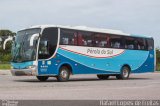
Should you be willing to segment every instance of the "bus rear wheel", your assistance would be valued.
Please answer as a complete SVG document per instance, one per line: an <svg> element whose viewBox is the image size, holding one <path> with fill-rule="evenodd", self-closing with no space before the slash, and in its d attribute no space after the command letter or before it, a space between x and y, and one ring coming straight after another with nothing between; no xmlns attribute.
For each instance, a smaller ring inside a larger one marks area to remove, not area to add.
<svg viewBox="0 0 160 106"><path fill-rule="evenodd" d="M109 77L109 75L97 75L98 78L102 80L107 80Z"/></svg>
<svg viewBox="0 0 160 106"><path fill-rule="evenodd" d="M42 82L46 81L49 77L47 76L37 76L37 79Z"/></svg>
<svg viewBox="0 0 160 106"><path fill-rule="evenodd" d="M118 76L117 74L116 77L117 79L121 79L124 80L129 78L130 73L130 69L128 67L124 66L124 68L123 66L121 72Z"/></svg>
<svg viewBox="0 0 160 106"><path fill-rule="evenodd" d="M68 67L66 66L62 66L59 71L59 75L57 76L57 80L60 82L65 82L69 80L70 75L70 71Z"/></svg>

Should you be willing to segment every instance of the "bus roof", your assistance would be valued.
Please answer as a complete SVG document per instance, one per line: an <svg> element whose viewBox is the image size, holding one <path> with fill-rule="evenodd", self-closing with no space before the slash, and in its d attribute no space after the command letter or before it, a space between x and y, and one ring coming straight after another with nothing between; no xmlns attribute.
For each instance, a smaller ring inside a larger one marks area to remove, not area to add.
<svg viewBox="0 0 160 106"><path fill-rule="evenodd" d="M104 33L113 34L120 35L129 36L138 37L149 38L153 38L150 36L139 35L124 33L123 31L119 30L108 29L98 28L94 28L83 26L69 26L55 25L35 25L37 26L33 26L29 28L41 28L54 27L61 28L70 29L77 30L88 31L95 32Z"/></svg>

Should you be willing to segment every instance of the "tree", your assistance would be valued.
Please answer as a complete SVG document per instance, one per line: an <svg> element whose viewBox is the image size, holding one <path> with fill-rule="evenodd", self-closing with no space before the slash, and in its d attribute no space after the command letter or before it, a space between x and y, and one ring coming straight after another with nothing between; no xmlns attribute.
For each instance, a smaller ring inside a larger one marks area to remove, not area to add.
<svg viewBox="0 0 160 106"><path fill-rule="evenodd" d="M156 48L156 66L157 70L160 70L160 48Z"/></svg>
<svg viewBox="0 0 160 106"><path fill-rule="evenodd" d="M14 36L16 33L9 30L0 30L0 61L1 63L8 62L11 60L11 48L12 42L7 43L6 48L6 50L3 50L3 46L2 45L5 39L9 36Z"/></svg>
<svg viewBox="0 0 160 106"><path fill-rule="evenodd" d="M16 33L9 30L0 30L0 36L14 36Z"/></svg>

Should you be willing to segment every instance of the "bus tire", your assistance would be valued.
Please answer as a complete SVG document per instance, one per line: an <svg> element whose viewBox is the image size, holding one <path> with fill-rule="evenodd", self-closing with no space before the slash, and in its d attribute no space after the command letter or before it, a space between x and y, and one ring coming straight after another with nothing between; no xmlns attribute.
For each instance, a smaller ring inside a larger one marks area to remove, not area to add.
<svg viewBox="0 0 160 106"><path fill-rule="evenodd" d="M107 80L109 77L109 75L97 75L98 78L102 80Z"/></svg>
<svg viewBox="0 0 160 106"><path fill-rule="evenodd" d="M59 71L59 75L57 76L57 80L60 82L65 82L69 80L70 75L70 71L68 67L66 66L62 66Z"/></svg>
<svg viewBox="0 0 160 106"><path fill-rule="evenodd" d="M46 76L37 76L37 79L42 82L44 82L50 77Z"/></svg>
<svg viewBox="0 0 160 106"><path fill-rule="evenodd" d="M123 68L122 66L121 73L118 75L116 75L117 80L118 79L122 79L123 80L128 79L130 74L130 70L129 67L125 66Z"/></svg>

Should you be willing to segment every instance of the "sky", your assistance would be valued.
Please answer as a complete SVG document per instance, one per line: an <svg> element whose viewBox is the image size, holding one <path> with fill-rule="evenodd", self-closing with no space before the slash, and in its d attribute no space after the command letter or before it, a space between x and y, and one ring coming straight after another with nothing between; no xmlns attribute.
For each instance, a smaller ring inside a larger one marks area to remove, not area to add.
<svg viewBox="0 0 160 106"><path fill-rule="evenodd" d="M134 34L139 35L145 35L154 37L155 41L155 46L160 48L160 0L0 0L0 29L7 29L11 30L15 32L21 29L29 27L35 25L49 24L54 25L61 25L80 26L84 26L100 28L112 29L121 30L126 33Z"/></svg>

